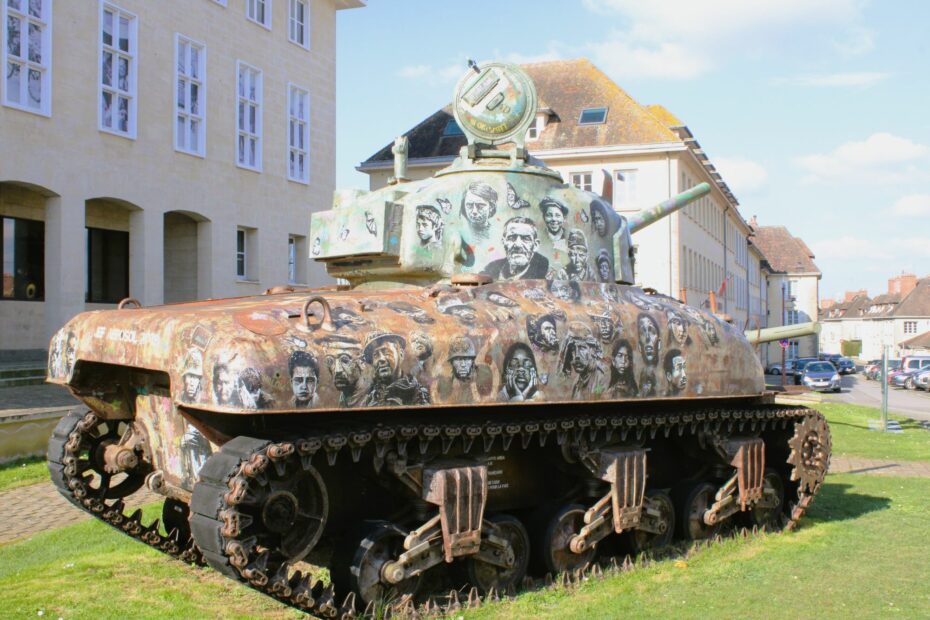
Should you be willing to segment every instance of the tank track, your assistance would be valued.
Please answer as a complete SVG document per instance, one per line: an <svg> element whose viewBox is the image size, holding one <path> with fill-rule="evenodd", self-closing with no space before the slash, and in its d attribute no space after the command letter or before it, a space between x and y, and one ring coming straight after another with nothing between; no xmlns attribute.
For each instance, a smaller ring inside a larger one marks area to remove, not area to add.
<svg viewBox="0 0 930 620"><path fill-rule="evenodd" d="M620 441L699 433L763 431L794 427L788 460L791 481L798 481L797 501L793 502L785 529L795 528L821 486L829 465L831 445L829 429L821 413L807 408L771 405L741 409L702 410L664 415L566 415L505 422L450 424L406 424L345 427L338 431L322 431L294 441L279 442L241 437L230 441L204 465L191 505L191 523L201 547L180 544L177 532L166 537L157 534L158 522L143 526L139 511L125 516L121 499L109 505L87 494L80 479L68 475L64 465L55 462L52 479L64 495L76 505L136 539L186 562L204 562L227 576L306 613L325 618L368 617L375 609L357 610L354 592L341 592L310 575L290 570L288 563L271 561L268 551L238 541L239 528L233 490L248 488L248 478L261 475L260 462L266 467L284 459L298 458L307 463L320 454L331 467L340 458L360 459L365 448L374 445L374 458L383 458L391 449L402 455L426 454L434 444L446 453L456 444L467 454L487 453L499 440L505 450L553 441L560 445L570 442ZM448 612L479 603L474 587L461 604L456 591L449 592ZM404 598L392 605L389 611L417 615L414 601ZM94 424L93 414L85 415L70 436L80 432L82 425ZM57 429L51 441L68 441ZM493 591L486 598L497 598Z"/></svg>

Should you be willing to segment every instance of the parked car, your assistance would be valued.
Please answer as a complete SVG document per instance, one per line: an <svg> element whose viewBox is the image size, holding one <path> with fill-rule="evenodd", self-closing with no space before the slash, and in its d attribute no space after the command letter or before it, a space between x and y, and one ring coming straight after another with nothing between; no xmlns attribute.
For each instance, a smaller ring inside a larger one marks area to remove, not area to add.
<svg viewBox="0 0 930 620"><path fill-rule="evenodd" d="M777 375L782 375L782 367L780 363L775 364L771 364L766 370L766 374ZM792 375L794 372L794 367L795 363L794 360L787 360L785 363L785 369L784 374L788 375Z"/></svg>
<svg viewBox="0 0 930 620"><path fill-rule="evenodd" d="M826 391L841 392L841 378L836 368L831 362L815 360L812 360L805 364L800 374L797 378L799 378L799 383L811 389L819 391Z"/></svg>
<svg viewBox="0 0 930 620"><path fill-rule="evenodd" d="M913 371L919 370L923 368L930 367L930 356L920 355L922 356L907 356L902 358L900 367L889 373L888 384L895 385L893 382L896 376Z"/></svg>
<svg viewBox="0 0 930 620"><path fill-rule="evenodd" d="M877 363L869 367L870 369L867 376L869 379L878 380L882 371L882 361L878 359ZM888 359L888 365L889 373L894 370L899 369L902 361L899 359Z"/></svg>
<svg viewBox="0 0 930 620"><path fill-rule="evenodd" d="M843 357L841 354L835 353L821 353L818 355L818 359L836 364L837 361Z"/></svg>
<svg viewBox="0 0 930 620"><path fill-rule="evenodd" d="M921 389L926 391L930 391L930 368L925 368L917 373L913 380L913 382L915 389Z"/></svg>
<svg viewBox="0 0 930 620"><path fill-rule="evenodd" d="M875 379L875 375L880 369L882 361L881 358L877 360L871 360L867 361L864 365L863 374L866 379L873 380Z"/></svg>
<svg viewBox="0 0 930 620"><path fill-rule="evenodd" d="M889 383L892 387L899 388L909 388L909 384L910 384L914 375L918 371L903 371L899 370L891 376Z"/></svg>
<svg viewBox="0 0 930 620"><path fill-rule="evenodd" d="M845 357L841 357L836 360L828 360L835 364L837 369L840 374L852 374L856 372L856 367L854 362L849 358Z"/></svg>
<svg viewBox="0 0 930 620"><path fill-rule="evenodd" d="M802 375L806 365L812 362L819 362L818 358L810 357L800 358L795 361L794 373L794 381L796 385L801 385L802 381Z"/></svg>

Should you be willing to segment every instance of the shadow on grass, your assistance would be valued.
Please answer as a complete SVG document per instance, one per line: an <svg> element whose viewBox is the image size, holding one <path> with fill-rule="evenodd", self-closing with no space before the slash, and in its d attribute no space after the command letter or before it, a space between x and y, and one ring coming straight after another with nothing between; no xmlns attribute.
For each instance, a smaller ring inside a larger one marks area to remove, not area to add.
<svg viewBox="0 0 930 620"><path fill-rule="evenodd" d="M853 485L834 483L825 483L818 494L817 499L806 513L806 517L812 521L819 522L835 522L855 519L872 512L889 509L892 503L890 498L849 492Z"/></svg>

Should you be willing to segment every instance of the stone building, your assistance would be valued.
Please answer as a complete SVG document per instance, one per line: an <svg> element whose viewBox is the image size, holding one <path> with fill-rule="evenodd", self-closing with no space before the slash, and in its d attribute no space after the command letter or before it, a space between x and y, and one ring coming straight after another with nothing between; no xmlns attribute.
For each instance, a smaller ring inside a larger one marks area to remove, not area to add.
<svg viewBox="0 0 930 620"><path fill-rule="evenodd" d="M539 108L535 122L527 132L527 149L577 187L601 194L605 173L613 178L613 207L625 215L658 203L705 181L712 185L711 193L683 210L635 234L637 283L679 298L683 291L691 305L706 303L709 291L723 291L717 310L730 315L737 326L764 324L762 279L759 255L752 257L748 238L752 231L739 212L737 200L685 124L660 105L644 106L634 99L586 59L522 65L538 90ZM414 179L427 178L453 161L466 141L451 112L451 106L445 106L405 133L409 140L409 176ZM393 156L390 143L356 167L369 176L369 189L383 188L393 171Z"/></svg>
<svg viewBox="0 0 930 620"><path fill-rule="evenodd" d="M0 202L3 280L0 302L0 350L6 356L46 348L50 334L79 311L111 307L124 297L136 297L143 305L258 293L275 284L314 282L323 272L309 262L306 240L311 210L328 208L335 184L335 28L337 10L364 6L364 0L2 0L4 78L0 82Z"/></svg>
<svg viewBox="0 0 930 620"><path fill-rule="evenodd" d="M822 274L813 260L815 256L802 239L793 236L784 226L757 226L753 221L755 233L751 242L760 249L769 264L767 305L768 309L767 327L796 324L819 320L819 285ZM807 336L788 341L787 358L814 356L819 352L817 336ZM761 346L760 350L764 364L773 363L781 359L781 345L776 342Z"/></svg>
<svg viewBox="0 0 930 620"><path fill-rule="evenodd" d="M894 357L920 352L930 328L930 276L919 278L914 274L902 274L889 279L887 292L870 299L864 290L846 295L851 298L835 305L824 313L820 339L822 351L830 353L847 353L864 360L880 358L886 345L891 347L890 354Z"/></svg>

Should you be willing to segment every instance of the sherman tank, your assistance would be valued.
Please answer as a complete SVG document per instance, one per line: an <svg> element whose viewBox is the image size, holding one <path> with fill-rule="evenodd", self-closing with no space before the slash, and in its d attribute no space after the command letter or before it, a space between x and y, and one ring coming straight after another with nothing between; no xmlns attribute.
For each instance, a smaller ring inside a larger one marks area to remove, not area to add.
<svg viewBox="0 0 930 620"><path fill-rule="evenodd" d="M674 541L705 539L734 524L779 529L796 525L824 480L830 455L830 430L819 412L779 402L766 388L754 343L812 333L816 326L745 333L714 313L635 286L632 234L710 191L707 183L627 218L613 210L609 184L601 195L576 189L526 151L523 138L538 108L535 87L519 67L492 63L472 66L456 87L453 114L469 141L453 164L426 180L407 179L405 138L395 141L395 175L384 189L336 193L332 210L312 214L309 251L342 285L308 291L279 286L263 295L144 308L126 299L114 310L81 313L62 328L50 343L48 381L67 386L88 408L64 417L49 440L48 459L53 481L72 503L152 547L187 561L200 562L290 605L321 616L352 616L391 601L413 606L441 590L487 595L519 589L527 575L574 573L608 555L656 550ZM161 522L144 523L140 512L128 513L123 499L143 487L165 497Z"/></svg>

